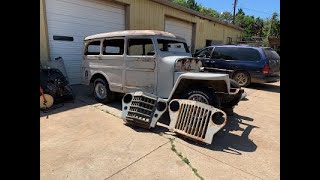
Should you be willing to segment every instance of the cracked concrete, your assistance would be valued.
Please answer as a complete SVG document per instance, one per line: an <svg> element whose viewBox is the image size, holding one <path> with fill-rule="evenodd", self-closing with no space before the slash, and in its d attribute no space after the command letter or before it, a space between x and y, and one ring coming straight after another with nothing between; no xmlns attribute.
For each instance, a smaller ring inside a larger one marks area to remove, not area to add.
<svg viewBox="0 0 320 180"><path fill-rule="evenodd" d="M212 145L200 145L167 131L166 125L160 124L152 131L126 126L120 118L121 101L119 99L114 103L107 105L96 103L94 99L83 92L80 86L75 88L77 98L74 104L68 102L62 107L45 114L40 112L40 179L177 179L199 179L192 171L190 167L181 160L171 149L169 138L175 137L175 149L189 159L192 165L204 179L280 179L280 82L266 85L255 85L251 88L246 88L248 101L243 101L235 109L235 116L229 118L227 126L215 136Z"/></svg>

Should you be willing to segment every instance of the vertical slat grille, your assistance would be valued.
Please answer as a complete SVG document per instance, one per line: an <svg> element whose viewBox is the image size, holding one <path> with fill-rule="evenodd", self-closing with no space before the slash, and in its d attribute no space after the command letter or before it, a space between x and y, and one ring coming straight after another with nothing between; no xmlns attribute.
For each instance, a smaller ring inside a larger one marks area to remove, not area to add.
<svg viewBox="0 0 320 180"><path fill-rule="evenodd" d="M140 120L148 122L152 119L155 106L156 102L156 99L144 96L134 96L132 100L131 105L128 112L127 118L129 118L135 120Z"/></svg>
<svg viewBox="0 0 320 180"><path fill-rule="evenodd" d="M212 112L208 110L198 106L186 104L182 104L178 115L177 122L175 125L175 129L182 131L186 133L200 138L203 139L205 138L208 125L211 115Z"/></svg>

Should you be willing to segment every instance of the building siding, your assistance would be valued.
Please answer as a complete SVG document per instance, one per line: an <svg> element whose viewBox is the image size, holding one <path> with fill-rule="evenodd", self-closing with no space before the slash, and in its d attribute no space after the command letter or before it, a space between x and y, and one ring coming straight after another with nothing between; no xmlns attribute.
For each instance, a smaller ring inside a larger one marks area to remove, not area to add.
<svg viewBox="0 0 320 180"><path fill-rule="evenodd" d="M195 24L195 37L194 46L196 50L205 46L206 40L213 40L220 41L227 44L227 37L231 37L233 41L236 41L240 36L242 32L241 30L224 25L183 11L149 0L112 0L115 2L127 5L127 14L129 21L126 29L136 30L143 29L158 30L165 31L165 19L167 16L179 19L190 22ZM40 25L41 23L40 30L40 41L41 46L40 59L45 60L49 59L49 53L45 14L45 10L44 6L45 0L40 0Z"/></svg>

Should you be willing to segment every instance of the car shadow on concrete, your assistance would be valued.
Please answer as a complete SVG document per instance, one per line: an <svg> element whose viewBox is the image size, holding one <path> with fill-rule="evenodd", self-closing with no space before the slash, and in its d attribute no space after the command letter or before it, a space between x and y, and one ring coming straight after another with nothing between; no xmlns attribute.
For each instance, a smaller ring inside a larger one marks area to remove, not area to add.
<svg viewBox="0 0 320 180"><path fill-rule="evenodd" d="M280 85L270 84L266 84L252 83L252 84L247 87L247 88L252 89L267 91L271 92L280 93Z"/></svg>
<svg viewBox="0 0 320 180"><path fill-rule="evenodd" d="M253 121L253 119L249 117L244 116L234 113L234 115L228 117L227 123L225 127L216 134L215 134L211 144L207 144L196 142L182 136L178 135L175 135L178 137L183 140L189 144L195 145L198 146L215 151L220 151L236 155L241 155L242 153L240 152L252 152L256 151L257 147L257 146L250 138L249 140L249 135L254 128L259 128L257 127L246 123L243 121ZM237 131L242 131L241 135L239 135L232 133ZM244 128L240 127L240 123L241 124L245 126Z"/></svg>

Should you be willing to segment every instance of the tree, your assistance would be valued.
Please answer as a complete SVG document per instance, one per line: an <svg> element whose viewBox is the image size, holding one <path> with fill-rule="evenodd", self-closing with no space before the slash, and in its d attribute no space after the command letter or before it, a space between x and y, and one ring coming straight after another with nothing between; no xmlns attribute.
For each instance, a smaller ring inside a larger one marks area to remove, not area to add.
<svg viewBox="0 0 320 180"><path fill-rule="evenodd" d="M187 3L187 7L194 10L199 11L200 11L200 5L199 7L198 2L197 4L195 0L187 0L186 3Z"/></svg>
<svg viewBox="0 0 320 180"><path fill-rule="evenodd" d="M199 12L200 12L207 15L214 17L219 18L219 14L218 11L215 10L211 8L207 8L202 6L203 5L199 5L200 9Z"/></svg>
<svg viewBox="0 0 320 180"><path fill-rule="evenodd" d="M272 16L271 20L270 24L271 23L268 36L270 36L279 37L280 35L280 21L278 17L278 15L275 11Z"/></svg>
<svg viewBox="0 0 320 180"><path fill-rule="evenodd" d="M235 24L243 28L244 29L243 36L250 39L255 36L261 37L265 37L265 39L270 36L279 37L280 35L280 20L279 16L276 12L271 15L273 16L269 19L263 20L258 17L256 19L254 16L250 16L246 15L243 9L239 8L235 18ZM218 18L222 21L229 23L231 23L233 19L232 13L228 12L224 12L220 14L219 13L219 12L211 8L209 8L205 7L200 4L199 4L194 0L168 0L179 5L186 7L204 14L209 16Z"/></svg>
<svg viewBox="0 0 320 180"><path fill-rule="evenodd" d="M263 32L264 24L263 20L258 17L257 19L256 17L255 23L253 25L253 31L254 35L258 36L262 37L260 36L264 36Z"/></svg>
<svg viewBox="0 0 320 180"><path fill-rule="evenodd" d="M236 12L236 16L241 15L245 16L245 14L242 8L239 8L237 14Z"/></svg>
<svg viewBox="0 0 320 180"><path fill-rule="evenodd" d="M186 0L169 0L172 2L179 5L186 7L188 6Z"/></svg>
<svg viewBox="0 0 320 180"><path fill-rule="evenodd" d="M221 20L225 22L230 23L231 23L233 19L233 15L229 12L223 12L222 14L221 12L220 19Z"/></svg>

